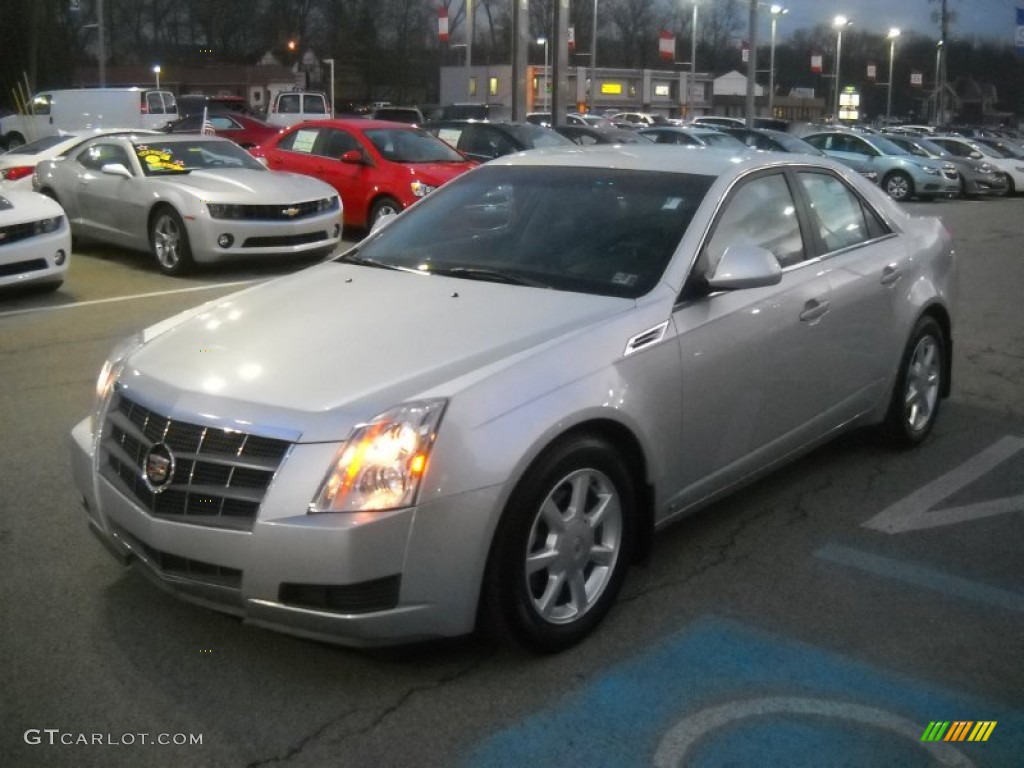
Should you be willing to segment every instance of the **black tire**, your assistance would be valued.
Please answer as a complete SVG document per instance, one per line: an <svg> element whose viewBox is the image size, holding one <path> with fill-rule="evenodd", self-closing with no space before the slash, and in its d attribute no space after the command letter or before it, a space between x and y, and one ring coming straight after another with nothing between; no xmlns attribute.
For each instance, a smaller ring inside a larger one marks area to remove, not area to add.
<svg viewBox="0 0 1024 768"><path fill-rule="evenodd" d="M882 186L886 193L894 200L901 202L908 200L914 196L915 191L913 181L909 175L901 171L894 171L883 177Z"/></svg>
<svg viewBox="0 0 1024 768"><path fill-rule="evenodd" d="M929 316L924 316L918 320L902 357L884 428L887 437L897 447L908 448L917 446L926 438L935 424L946 385L947 366L945 358L946 348L943 331L936 320Z"/></svg>
<svg viewBox="0 0 1024 768"><path fill-rule="evenodd" d="M149 234L150 245L160 271L167 275L176 276L188 273L194 266L187 230L179 214L170 205L162 205L153 212L150 219Z"/></svg>
<svg viewBox="0 0 1024 768"><path fill-rule="evenodd" d="M593 631L608 613L621 586L632 555L636 509L634 483L622 459L604 440L583 434L556 444L539 457L524 475L510 498L493 540L482 591L481 618L492 636L503 638L509 635L536 652L553 653L573 646ZM582 500L583 514L575 511Z"/></svg>
<svg viewBox="0 0 1024 768"><path fill-rule="evenodd" d="M391 197L382 197L375 202L371 209L366 229L371 230L378 219L385 215L393 213L398 215L403 209L401 204Z"/></svg>
<svg viewBox="0 0 1024 768"><path fill-rule="evenodd" d="M8 151L25 145L26 143L25 138L19 133L15 132L7 135L5 142L5 146Z"/></svg>

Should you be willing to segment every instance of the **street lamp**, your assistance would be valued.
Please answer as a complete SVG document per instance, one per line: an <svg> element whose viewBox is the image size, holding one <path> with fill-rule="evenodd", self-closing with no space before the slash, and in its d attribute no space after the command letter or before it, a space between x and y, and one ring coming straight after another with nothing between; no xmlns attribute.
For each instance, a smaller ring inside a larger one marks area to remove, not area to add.
<svg viewBox="0 0 1024 768"><path fill-rule="evenodd" d="M593 111L596 104L597 90L597 63L596 59L597 47L598 11L598 0L594 0L593 5L592 30L591 53L591 72L590 101L588 107L588 111Z"/></svg>
<svg viewBox="0 0 1024 768"><path fill-rule="evenodd" d="M544 76L543 99L543 107L542 111L549 112L548 101L548 89L549 85L548 62L548 41L546 37L541 37L536 40L537 44L544 45ZM552 124L555 122L552 116Z"/></svg>
<svg viewBox="0 0 1024 768"><path fill-rule="evenodd" d="M896 38L900 37L901 29L893 27L889 31L887 36L890 41L890 51L889 72L887 94L886 122L889 123L891 116L892 95L894 64L894 58Z"/></svg>
<svg viewBox="0 0 1024 768"><path fill-rule="evenodd" d="M774 88L776 34L777 22L780 17L788 13L788 9L776 4L770 6L771 28L770 64L768 106L769 117L774 117Z"/></svg>
<svg viewBox="0 0 1024 768"><path fill-rule="evenodd" d="M330 90L331 118L334 119L336 115L335 106L335 58L327 58L323 60L323 62L329 64L330 74Z"/></svg>
<svg viewBox="0 0 1024 768"><path fill-rule="evenodd" d="M687 86L687 105L690 115L691 120L695 115L692 107L693 93L696 83L696 62L698 18L698 4L696 0L693 4L692 32L690 66L690 80Z"/></svg>
<svg viewBox="0 0 1024 768"><path fill-rule="evenodd" d="M944 40L939 40L936 49L934 108L935 125L940 126L943 124L942 104L941 99L943 98L941 78L942 54L943 52Z"/></svg>
<svg viewBox="0 0 1024 768"><path fill-rule="evenodd" d="M160 90L160 84L161 66L158 64L153 66L152 70L155 75L155 86L156 90Z"/></svg>
<svg viewBox="0 0 1024 768"><path fill-rule="evenodd" d="M833 119L838 121L839 112L840 90L840 69L841 55L842 33L844 28L853 24L845 16L837 15L833 21L833 25L837 30L837 39L835 71L834 106L833 115Z"/></svg>

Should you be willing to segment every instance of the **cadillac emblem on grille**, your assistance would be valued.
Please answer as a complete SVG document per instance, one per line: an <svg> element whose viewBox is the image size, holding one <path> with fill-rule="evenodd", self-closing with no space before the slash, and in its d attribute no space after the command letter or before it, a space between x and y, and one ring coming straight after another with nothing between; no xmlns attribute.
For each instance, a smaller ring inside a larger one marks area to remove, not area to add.
<svg viewBox="0 0 1024 768"><path fill-rule="evenodd" d="M300 209L296 207L291 207L282 209L281 213L286 216L293 217L300 213Z"/></svg>
<svg viewBox="0 0 1024 768"><path fill-rule="evenodd" d="M173 477L175 465L175 458L167 446L163 443L159 443L152 446L144 457L143 471L146 484L155 494L162 491L170 482Z"/></svg>

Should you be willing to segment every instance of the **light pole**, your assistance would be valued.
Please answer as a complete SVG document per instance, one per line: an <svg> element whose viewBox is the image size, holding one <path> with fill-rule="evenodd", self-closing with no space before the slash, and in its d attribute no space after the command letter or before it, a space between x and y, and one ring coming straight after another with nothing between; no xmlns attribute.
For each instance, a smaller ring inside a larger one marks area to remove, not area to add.
<svg viewBox="0 0 1024 768"><path fill-rule="evenodd" d="M891 118L892 94L894 67L894 58L896 39L901 35L901 29L893 27L889 31L887 36L890 41L890 54L887 96L886 122L889 123Z"/></svg>
<svg viewBox="0 0 1024 768"><path fill-rule="evenodd" d="M155 86L156 90L160 90L160 84L161 66L158 64L153 66L152 70L155 75Z"/></svg>
<svg viewBox="0 0 1024 768"><path fill-rule="evenodd" d="M593 5L592 31L591 52L591 68L590 103L587 110L592 112L596 103L597 89L597 66L596 55L597 51L598 7L598 0L594 0Z"/></svg>
<svg viewBox="0 0 1024 768"><path fill-rule="evenodd" d="M940 100L942 96L941 70L942 56L944 41L939 39L936 49L936 56L935 75L934 114L936 127L942 125L942 117L940 106Z"/></svg>
<svg viewBox="0 0 1024 768"><path fill-rule="evenodd" d="M335 59L331 58L327 58L323 60L323 62L329 64L330 74L330 110L331 118L334 119L336 115L335 106Z"/></svg>
<svg viewBox="0 0 1024 768"><path fill-rule="evenodd" d="M774 117L774 84L775 62L775 54L777 23L779 17L788 13L788 9L774 3L770 8L771 26L770 61L769 83L768 106L769 117Z"/></svg>
<svg viewBox="0 0 1024 768"><path fill-rule="evenodd" d="M696 63L698 16L698 4L695 0L693 4L692 33L691 47L690 68L690 80L687 86L687 105L690 112L690 120L694 117L692 105L693 97L693 92L696 82Z"/></svg>
<svg viewBox="0 0 1024 768"><path fill-rule="evenodd" d="M837 30L837 39L835 71L834 104L833 119L838 121L839 117L840 85L840 71L841 55L842 35L843 29L852 23L845 16L837 15L833 21L833 25Z"/></svg>
<svg viewBox="0 0 1024 768"><path fill-rule="evenodd" d="M548 72L548 39L545 37L540 37L536 42L544 46L544 76L543 99L543 107L542 111L549 112L548 99L549 75ZM552 122L554 123L553 117Z"/></svg>

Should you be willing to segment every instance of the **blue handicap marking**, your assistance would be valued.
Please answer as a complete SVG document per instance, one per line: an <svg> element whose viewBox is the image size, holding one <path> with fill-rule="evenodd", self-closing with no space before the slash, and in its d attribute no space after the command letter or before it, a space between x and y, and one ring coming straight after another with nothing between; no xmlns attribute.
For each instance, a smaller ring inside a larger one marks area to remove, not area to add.
<svg viewBox="0 0 1024 768"><path fill-rule="evenodd" d="M766 634L729 620L708 616L637 657L617 665L592 682L517 724L493 734L469 750L464 761L466 768L508 766L593 766L602 768L747 766L828 767L898 766L904 768L940 766L983 767L1024 766L1024 713L899 675L789 639ZM998 721L987 742L921 742L921 737L931 721ZM991 663L1020 664L1019 653L1010 652Z"/></svg>

